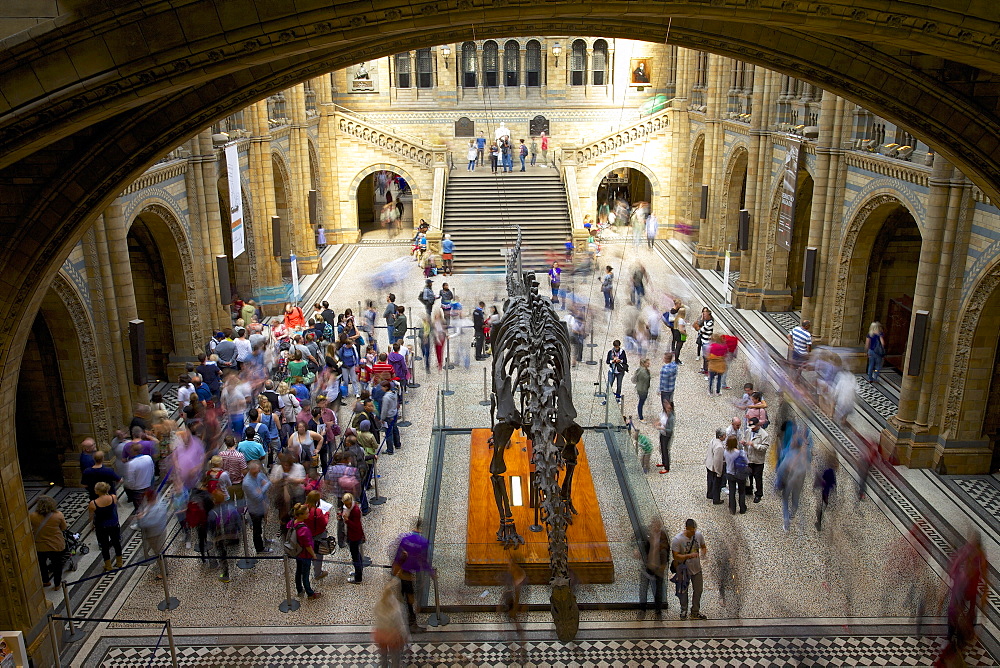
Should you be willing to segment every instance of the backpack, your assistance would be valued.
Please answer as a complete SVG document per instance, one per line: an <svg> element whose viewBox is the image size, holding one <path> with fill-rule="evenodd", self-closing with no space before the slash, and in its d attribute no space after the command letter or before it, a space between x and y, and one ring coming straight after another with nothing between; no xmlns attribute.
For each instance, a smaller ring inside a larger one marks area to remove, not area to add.
<svg viewBox="0 0 1000 668"><path fill-rule="evenodd" d="M220 479L223 472L220 470L214 474L211 470L206 474L207 478L206 486L206 490L209 494L213 494L218 488Z"/></svg>
<svg viewBox="0 0 1000 668"><path fill-rule="evenodd" d="M194 528L202 526L205 522L207 518L204 506L197 498L190 498L187 503L185 513L185 523L188 528Z"/></svg>
<svg viewBox="0 0 1000 668"><path fill-rule="evenodd" d="M349 467L338 479L338 485L341 489L342 493L350 493L357 498L357 488L359 484L358 477L349 471L358 471L352 467Z"/></svg>
<svg viewBox="0 0 1000 668"><path fill-rule="evenodd" d="M294 558L298 556L302 551L303 549L299 542L297 532L298 523L296 521L286 532L286 536L283 545L284 554L289 557Z"/></svg>
<svg viewBox="0 0 1000 668"><path fill-rule="evenodd" d="M745 481L748 479L750 471L748 461L744 453L741 451L734 461L734 477L741 481Z"/></svg>
<svg viewBox="0 0 1000 668"><path fill-rule="evenodd" d="M217 343L214 337L210 337L210 339L205 343L205 347L204 351L207 359L211 358L211 355L215 353L215 348Z"/></svg>
<svg viewBox="0 0 1000 668"><path fill-rule="evenodd" d="M435 296L433 292L430 287L425 287L421 293L419 300L426 305L433 304L435 300Z"/></svg>
<svg viewBox="0 0 1000 668"><path fill-rule="evenodd" d="M521 144L520 149L520 156L522 157L527 156L528 152L527 146L523 144Z"/></svg>
<svg viewBox="0 0 1000 668"><path fill-rule="evenodd" d="M238 541L240 534L240 517L235 505L226 503L220 506L215 509L215 524L213 528L214 538L215 542L232 541Z"/></svg>
<svg viewBox="0 0 1000 668"><path fill-rule="evenodd" d="M324 339L332 341L333 340L334 332L332 325L327 321L323 321L322 333L321 335Z"/></svg>
<svg viewBox="0 0 1000 668"><path fill-rule="evenodd" d="M357 353L353 347L349 346L343 346L340 351L340 358L343 365L347 367L354 367L358 365L358 360Z"/></svg>

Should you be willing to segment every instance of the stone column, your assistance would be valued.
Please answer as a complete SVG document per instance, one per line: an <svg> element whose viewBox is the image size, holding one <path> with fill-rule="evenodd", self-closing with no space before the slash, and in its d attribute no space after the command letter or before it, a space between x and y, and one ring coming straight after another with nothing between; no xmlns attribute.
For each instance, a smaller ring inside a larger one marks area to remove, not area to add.
<svg viewBox="0 0 1000 668"><path fill-rule="evenodd" d="M518 79L519 86L519 98L522 100L526 99L527 95L527 87L526 82L527 78L526 73L526 48L519 48L519 81Z"/></svg>
<svg viewBox="0 0 1000 668"><path fill-rule="evenodd" d="M825 221L823 235L819 252L816 285L817 303L823 306L814 313L818 321L818 325L814 324L813 332L823 341L829 342L832 323L826 315L834 312L835 306L836 266L839 255L839 227L833 221L841 221L843 217L844 190L846 185L847 176L843 145L845 137L850 131L850 124L845 122L847 110L847 100L824 92L824 96L836 97L832 135L827 150L828 156L826 197L824 217ZM821 115L827 113L825 106L821 106Z"/></svg>
<svg viewBox="0 0 1000 668"><path fill-rule="evenodd" d="M708 61L708 74L706 96L705 129L703 172L703 184L709 185L709 195L706 219L702 222L695 254L695 265L699 268L717 270L719 263L719 222L717 218L719 194L719 176L724 168L720 163L723 153L720 145L724 142L724 133L721 120L720 107L720 94L723 65L728 59L710 53ZM699 201L692 204L695 209L694 216L700 216Z"/></svg>
<svg viewBox="0 0 1000 668"><path fill-rule="evenodd" d="M768 135L767 128L768 109L764 101L768 70L756 67L752 97L752 107L747 169L747 185L745 201L745 207L750 213L750 235L753 239L753 233L763 223L757 216L756 205L760 188L763 182L767 182L769 174L763 174L760 162L764 138ZM747 252L741 255L741 274L734 291L734 303L741 308L754 308L753 302L755 266L763 249L752 243ZM759 288L755 296L759 301Z"/></svg>
<svg viewBox="0 0 1000 668"><path fill-rule="evenodd" d="M954 167L938 153L934 159L929 183L928 204L925 223L922 227L922 243L914 293L911 322L897 414L890 419L888 427L882 431L881 442L883 449L897 452L901 462L911 467L926 467L932 465L935 455L934 443L929 435L927 425L917 424L918 410L922 393L931 391L931 387L925 385L929 367L934 364L925 345L920 375L910 376L909 354L913 341L915 318L918 311L927 311L934 316L939 265L942 255L942 240L947 221L951 179Z"/></svg>
<svg viewBox="0 0 1000 668"><path fill-rule="evenodd" d="M99 317L107 322L109 341L114 342L109 367L114 379L111 394L117 397L118 407L112 407L114 415L127 419L117 421L121 424L125 424L131 419L133 402L129 379L131 374L125 363L125 358L117 352L122 347L119 342L127 342L127 327L123 330L119 315L120 310L112 268L114 259L109 251L107 234L102 213L94 222L94 238L96 254L99 260L99 267L94 268L97 274L94 278L103 286L105 309L103 313L95 313L95 322ZM131 272L128 277L131 283Z"/></svg>
<svg viewBox="0 0 1000 668"><path fill-rule="evenodd" d="M759 111L755 109L754 114L760 113L760 121L756 136L759 148L755 167L756 175L753 185L753 206L748 202L751 217L750 248L751 257L749 274L746 278L744 295L740 300L741 308L760 309L763 297L768 253L774 250L770 247L769 234L774 222L771 218L771 197L773 145L770 129L777 88L780 84L780 75L770 70L764 70L761 76L754 79L763 79ZM743 278L741 271L741 283Z"/></svg>
<svg viewBox="0 0 1000 668"><path fill-rule="evenodd" d="M688 204L691 196L688 182L691 144L689 113L687 109L693 77L691 72L693 51L679 47L677 59L677 75L674 100L671 102L670 117L673 164L675 168L669 172L670 184L669 211L663 226L671 236L676 236L677 224L690 225L691 221L688 215Z"/></svg>
<svg viewBox="0 0 1000 668"><path fill-rule="evenodd" d="M319 186L322 198L323 223L328 243L357 242L357 230L352 230L349 236L344 229L337 205L341 197L338 188L339 179L337 177L338 153L336 138L336 125L335 106L330 102L329 87L321 84L316 93L324 102L318 109L320 116L318 131L318 144L317 148L319 165Z"/></svg>
<svg viewBox="0 0 1000 668"><path fill-rule="evenodd" d="M808 247L822 248L825 228L827 227L826 209L828 189L830 185L830 155L835 143L839 140L839 134L835 136L834 131L836 103L837 97L829 92L823 92L818 139L816 146L816 164L809 232L807 242ZM813 297L802 297L802 320L811 320L813 336L821 336L823 308L817 306L823 303L818 293L819 284L825 267L816 266L816 292Z"/></svg>
<svg viewBox="0 0 1000 668"><path fill-rule="evenodd" d="M289 132L289 177L288 196L291 215L292 242L291 247L298 259L298 268L300 275L317 273L321 267L315 241L315 235L308 218L308 193L310 186L308 143L303 84L298 84L286 92L289 102L291 121Z"/></svg>
<svg viewBox="0 0 1000 668"><path fill-rule="evenodd" d="M211 320L218 331L233 324L228 306L222 304L223 299L229 300L230 295L218 295L218 274L216 256L225 254L222 222L219 204L218 185L218 166L210 129L205 129L198 136L199 152L200 156L201 186L199 190L199 203L203 224L202 238L203 242L203 252L207 254L206 260L209 264L206 276L211 278L210 295L206 308L213 314Z"/></svg>
<svg viewBox="0 0 1000 668"><path fill-rule="evenodd" d="M282 277L279 259L273 256L273 239L271 217L276 214L276 203L274 193L273 169L270 146L271 136L269 130L266 99L247 107L246 112L250 119L250 130L252 134L248 149L249 178L253 201L257 207L254 229L250 231L254 236L259 288L281 285Z"/></svg>
<svg viewBox="0 0 1000 668"><path fill-rule="evenodd" d="M103 213L104 229L107 241L109 261L116 299L116 312L122 344L121 348L124 361L123 367L126 373L127 392L122 399L129 401L126 415L132 415L132 403L149 403L148 386L134 386L131 381L132 356L128 340L128 322L138 318L133 281L132 270L127 243L128 222L124 219L120 199L116 199Z"/></svg>

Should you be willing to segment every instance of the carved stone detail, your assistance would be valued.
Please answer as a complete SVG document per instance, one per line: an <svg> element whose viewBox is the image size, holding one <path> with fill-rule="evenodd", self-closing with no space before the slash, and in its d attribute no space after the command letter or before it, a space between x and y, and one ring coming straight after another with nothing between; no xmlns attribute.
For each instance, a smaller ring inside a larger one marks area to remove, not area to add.
<svg viewBox="0 0 1000 668"><path fill-rule="evenodd" d="M384 130L378 129L356 118L344 116L338 114L337 123L338 130L343 133L409 160L423 167L430 167L434 161L433 157L434 151L428 149L394 135Z"/></svg>
<svg viewBox="0 0 1000 668"><path fill-rule="evenodd" d="M658 133L667 130L669 125L668 110L663 110L654 115L643 119L632 125L575 149L577 163L581 165L586 164L609 152L615 152L632 143L649 138Z"/></svg>
<svg viewBox="0 0 1000 668"><path fill-rule="evenodd" d="M53 291L64 304L72 320L77 337L85 374L90 388L87 395L94 431L94 436L98 443L108 443L111 439L111 430L101 373L96 347L93 322L82 299L70 280L60 271L54 278L50 286Z"/></svg>

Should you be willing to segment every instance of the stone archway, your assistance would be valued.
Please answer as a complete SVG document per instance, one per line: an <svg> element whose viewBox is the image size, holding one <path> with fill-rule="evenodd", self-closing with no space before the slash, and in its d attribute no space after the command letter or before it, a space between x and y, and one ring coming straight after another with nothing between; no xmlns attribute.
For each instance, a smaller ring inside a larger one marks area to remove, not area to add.
<svg viewBox="0 0 1000 668"><path fill-rule="evenodd" d="M605 206L614 210L614 200L619 198L624 200L631 206L644 201L649 204L649 214L659 214L657 205L661 191L655 175L649 168L640 163L632 161L617 161L602 169L594 180L592 190L597 208L587 213L598 220ZM618 221L617 224L627 224L629 221Z"/></svg>
<svg viewBox="0 0 1000 668"><path fill-rule="evenodd" d="M905 283L910 282L910 295L915 280L917 261L912 262L912 269L897 261L903 256L887 259L884 254L891 244L904 244L899 249L919 258L919 227L901 198L892 193L884 192L870 197L859 209L849 224L842 241L833 302L840 312L831 321L831 341L836 345L854 346L863 341L870 321L877 318L887 318L890 301L904 294ZM895 287L885 281L900 278ZM868 288L873 279L876 286L875 291ZM899 334L905 345L907 335ZM893 238L899 232L900 239Z"/></svg>
<svg viewBox="0 0 1000 668"><path fill-rule="evenodd" d="M739 217L739 211L745 207L746 196L749 152L744 145L738 145L732 152L727 163L724 174L723 191L720 203L720 224L722 228L719 237L721 241L720 251L724 254L727 249L732 252L732 261L731 268L735 271L739 271L741 266L741 254L737 249Z"/></svg>
<svg viewBox="0 0 1000 668"><path fill-rule="evenodd" d="M678 229L681 233L687 235L687 240L691 243L697 243L700 238L700 214L702 194L702 189L705 179L705 134L699 134L694 141L690 155L688 195L686 208L687 214L687 229Z"/></svg>

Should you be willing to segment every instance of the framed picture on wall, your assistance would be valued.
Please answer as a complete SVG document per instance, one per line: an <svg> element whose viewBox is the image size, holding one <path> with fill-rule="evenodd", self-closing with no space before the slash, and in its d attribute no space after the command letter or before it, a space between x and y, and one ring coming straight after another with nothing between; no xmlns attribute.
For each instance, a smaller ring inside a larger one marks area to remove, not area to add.
<svg viewBox="0 0 1000 668"><path fill-rule="evenodd" d="M630 61L630 74L629 85L639 87L650 86L652 77L650 66L650 59L646 58L632 58Z"/></svg>

